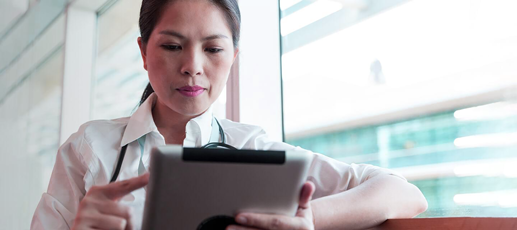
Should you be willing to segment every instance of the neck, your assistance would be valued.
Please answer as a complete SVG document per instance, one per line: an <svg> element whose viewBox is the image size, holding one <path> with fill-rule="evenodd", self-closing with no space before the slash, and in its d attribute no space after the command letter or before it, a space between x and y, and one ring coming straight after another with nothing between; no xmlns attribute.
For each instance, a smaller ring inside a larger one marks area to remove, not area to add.
<svg viewBox="0 0 517 230"><path fill-rule="evenodd" d="M156 103L152 111L153 118L158 130L163 136L165 139L166 144L173 144L182 145L185 138L185 131L186 125L190 120L199 115L193 116L187 116L176 112L172 110L164 104L157 98Z"/></svg>

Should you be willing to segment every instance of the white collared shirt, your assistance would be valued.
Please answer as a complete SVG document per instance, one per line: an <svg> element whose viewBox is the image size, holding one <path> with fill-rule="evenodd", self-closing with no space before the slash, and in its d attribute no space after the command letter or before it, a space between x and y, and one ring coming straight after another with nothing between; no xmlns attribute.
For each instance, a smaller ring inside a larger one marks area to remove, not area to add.
<svg viewBox="0 0 517 230"><path fill-rule="evenodd" d="M91 121L82 125L59 149L47 192L43 194L34 214L30 229L69 229L73 224L80 202L90 188L95 185L105 185L109 183L117 163L118 157L122 146L128 145L121 169L117 181L133 178L139 175L139 167L148 168L150 151L154 146L165 145L165 138L159 133L152 116L152 109L156 101L156 96L153 92L132 116L113 120L105 120ZM370 165L358 164L347 164L316 153L312 153L313 158L307 179L315 183L316 189L313 199L341 192L353 188L374 176L381 174L395 175L405 180L403 177L389 170ZM302 149L282 142L270 141L261 127L234 122L224 119L220 119L220 124L224 131L227 143L239 149L278 150ZM189 121L186 126L186 137L183 143L183 147L201 147L209 142L212 129L212 113L210 109L203 114ZM135 212L135 226L141 226L145 196L145 189L137 189L119 202L132 206ZM145 141L140 141L145 135Z"/></svg>

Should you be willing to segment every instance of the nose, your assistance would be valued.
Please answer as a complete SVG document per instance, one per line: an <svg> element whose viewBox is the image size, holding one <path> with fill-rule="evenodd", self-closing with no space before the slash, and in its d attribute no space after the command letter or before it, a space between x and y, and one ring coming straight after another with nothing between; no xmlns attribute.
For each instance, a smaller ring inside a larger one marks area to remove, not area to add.
<svg viewBox="0 0 517 230"><path fill-rule="evenodd" d="M200 54L195 50L191 49L189 50L185 50L183 57L181 68L181 73L188 76L195 76L202 75L203 73L203 59L202 54Z"/></svg>

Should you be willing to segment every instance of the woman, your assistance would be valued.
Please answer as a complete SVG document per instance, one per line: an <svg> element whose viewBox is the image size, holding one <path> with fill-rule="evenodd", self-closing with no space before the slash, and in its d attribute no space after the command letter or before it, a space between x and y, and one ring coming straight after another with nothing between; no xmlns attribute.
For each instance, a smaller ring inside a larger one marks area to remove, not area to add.
<svg viewBox="0 0 517 230"><path fill-rule="evenodd" d="M188 147L199 147L208 143L212 129L213 120L210 107L222 91L238 51L240 24L240 15L236 0L143 0L139 21L141 36L138 40L145 68L148 72L150 84L145 91L139 108L131 117L102 121L92 121L85 124L60 147L47 193L44 193L34 215L31 229L133 229L141 226L145 192L143 188L148 181L149 150L155 145L176 144ZM402 177L388 170L368 165L349 165L314 153L307 180L302 189L298 210L295 217L248 213L239 213L235 220L242 226L229 226L228 229L344 229L365 228L379 224L388 218L410 218L426 210L427 204L421 192ZM283 150L296 148L285 143L269 141L263 130L259 127L237 123L222 119L220 123L228 144L240 149ZM125 145L126 152L117 182L109 183L115 169L120 149Z"/></svg>

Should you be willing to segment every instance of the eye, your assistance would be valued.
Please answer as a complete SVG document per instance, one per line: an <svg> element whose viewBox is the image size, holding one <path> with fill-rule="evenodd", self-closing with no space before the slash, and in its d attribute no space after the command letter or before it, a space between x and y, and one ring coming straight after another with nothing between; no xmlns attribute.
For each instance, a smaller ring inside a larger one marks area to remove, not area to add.
<svg viewBox="0 0 517 230"><path fill-rule="evenodd" d="M181 46L175 45L162 45L162 46L164 49L173 51L177 50L181 50Z"/></svg>
<svg viewBox="0 0 517 230"><path fill-rule="evenodd" d="M207 51L211 53L217 53L222 51L222 49L216 48L206 48L205 51Z"/></svg>

